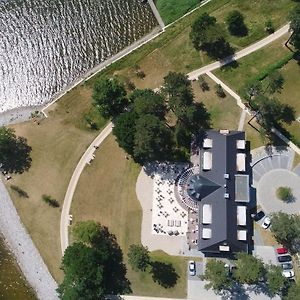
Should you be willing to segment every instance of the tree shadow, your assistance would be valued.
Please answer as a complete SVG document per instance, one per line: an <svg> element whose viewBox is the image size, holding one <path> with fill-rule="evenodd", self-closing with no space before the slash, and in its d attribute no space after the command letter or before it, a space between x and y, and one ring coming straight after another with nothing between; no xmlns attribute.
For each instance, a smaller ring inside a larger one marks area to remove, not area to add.
<svg viewBox="0 0 300 300"><path fill-rule="evenodd" d="M222 71L229 71L233 69L235 69L239 67L239 65L238 61L234 60L234 56L231 56L226 59L222 60L223 63L226 63L225 65L224 65L219 69ZM226 62L229 62L227 63Z"/></svg>
<svg viewBox="0 0 300 300"><path fill-rule="evenodd" d="M231 288L227 290L222 291L222 292L220 295L222 300L249 300L250 298L248 294L246 292L244 285L239 284L236 282L234 282Z"/></svg>
<svg viewBox="0 0 300 300"><path fill-rule="evenodd" d="M175 286L179 277L179 276L174 268L172 264L169 263L169 264L157 261L151 262L152 271L151 269L151 271L153 280L163 287L166 288L170 288Z"/></svg>

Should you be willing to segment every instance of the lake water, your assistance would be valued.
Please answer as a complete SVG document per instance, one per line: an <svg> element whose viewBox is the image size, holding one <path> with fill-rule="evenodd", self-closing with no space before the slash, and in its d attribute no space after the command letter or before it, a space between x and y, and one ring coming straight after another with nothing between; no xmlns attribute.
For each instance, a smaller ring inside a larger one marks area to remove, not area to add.
<svg viewBox="0 0 300 300"><path fill-rule="evenodd" d="M22 106L33 106L45 103L75 80L83 75L90 69L151 31L157 24L149 6L141 4L139 0L0 0L0 112ZM17 300L28 300L35 299L15 264L13 257L7 249L0 237L0 299Z"/></svg>
<svg viewBox="0 0 300 300"><path fill-rule="evenodd" d="M27 284L21 273L21 272L16 264L15 259L5 245L2 239L0 239L0 300L35 300L36 298L30 287Z"/></svg>
<svg viewBox="0 0 300 300"><path fill-rule="evenodd" d="M37 105L48 102L52 96L63 89L90 69L151 31L157 25L156 21L148 4L141 4L139 0L0 0L0 112L20 106Z"/></svg>

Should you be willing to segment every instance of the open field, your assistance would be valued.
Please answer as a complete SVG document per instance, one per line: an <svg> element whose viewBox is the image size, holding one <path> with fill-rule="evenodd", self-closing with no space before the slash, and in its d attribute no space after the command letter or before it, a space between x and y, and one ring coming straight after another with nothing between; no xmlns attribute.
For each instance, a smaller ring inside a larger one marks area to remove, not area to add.
<svg viewBox="0 0 300 300"><path fill-rule="evenodd" d="M86 89L76 89L66 95L67 99L63 102L59 102L52 107L53 111L49 112L50 118L42 120L39 125L31 121L22 124L14 125L17 135L23 136L27 138L29 144L32 148L32 165L29 171L19 175L13 175L11 180L6 184L22 221L26 227L49 269L56 280L62 280L62 274L59 268L61 256L59 233L59 224L61 208L52 208L43 202L41 198L43 194L49 194L54 198L62 205L65 193L72 173L79 159L86 148L95 136L97 132L83 130L83 114L90 111L91 108L89 91L87 94L83 93ZM20 198L15 192L10 189L11 184L19 186L28 193L29 198ZM101 122L98 119L100 127ZM104 119L101 124L104 125Z"/></svg>
<svg viewBox="0 0 300 300"><path fill-rule="evenodd" d="M130 160L126 160L124 151L119 147L111 134L99 148L96 153L96 157L92 164L85 169L80 178L74 197L71 210L75 223L79 221L90 220L95 220L108 227L111 232L116 235L118 241L123 251L126 262L128 249L131 244L140 244L141 225L142 211L138 199L136 198L135 187L137 177L140 171L140 166ZM177 272L180 277L177 284L174 288L165 289L154 283L149 273L135 272L128 265L128 277L131 283L134 294L143 295L178 297L184 297L186 293L186 259L179 257L171 257L161 252L155 252L151 254L151 259L173 264Z"/></svg>
<svg viewBox="0 0 300 300"><path fill-rule="evenodd" d="M166 25L176 20L192 9L199 5L200 1L198 0L182 0L179 2L176 0L167 0L169 1L163 0L156 0L155 3L158 10L162 18Z"/></svg>
<svg viewBox="0 0 300 300"><path fill-rule="evenodd" d="M236 100L227 93L225 98L220 98L216 95L215 91L215 87L216 83L206 75L204 75L205 80L208 84L211 90L203 92L200 88L198 81L192 83L194 93L196 101L204 103L211 115L212 123L212 127L216 129L226 129L237 130L241 113L243 111L236 105ZM226 109L223 108L226 107Z"/></svg>

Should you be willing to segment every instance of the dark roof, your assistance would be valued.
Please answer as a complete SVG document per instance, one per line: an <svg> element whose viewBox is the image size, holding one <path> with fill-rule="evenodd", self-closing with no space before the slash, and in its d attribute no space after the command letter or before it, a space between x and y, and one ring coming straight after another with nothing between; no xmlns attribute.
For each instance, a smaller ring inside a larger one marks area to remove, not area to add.
<svg viewBox="0 0 300 300"><path fill-rule="evenodd" d="M199 201L207 196L219 188L221 186L214 182L200 175L196 174L192 176L188 179L187 186L187 192L190 197L196 201Z"/></svg>
<svg viewBox="0 0 300 300"><path fill-rule="evenodd" d="M237 229L247 230L237 224L237 206L245 206L245 203L239 203L235 201L235 175L238 174L236 164L236 155L239 151L245 153L245 150L241 150L237 149L237 140L245 140L245 132L231 131L226 134L222 134L218 131L212 130L208 130L205 137L213 140L212 149L202 149L202 142L198 143L200 152L199 158L201 167L202 163L203 152L208 151L212 153L212 166L211 170L205 171L200 168L199 177L204 184L201 185L200 192L204 189L205 193L198 204L199 210L199 226L198 249L205 253L220 253L219 246L225 245L230 247L230 252L248 251L248 241L241 241L237 239ZM204 204L210 204L212 208L212 224L202 224L202 208ZM202 228L210 228L212 233L210 239L202 239ZM229 179L225 179L225 174L229 174ZM247 239L249 238L249 234L247 234ZM205 184L208 182L213 184ZM249 220L246 221L248 225Z"/></svg>

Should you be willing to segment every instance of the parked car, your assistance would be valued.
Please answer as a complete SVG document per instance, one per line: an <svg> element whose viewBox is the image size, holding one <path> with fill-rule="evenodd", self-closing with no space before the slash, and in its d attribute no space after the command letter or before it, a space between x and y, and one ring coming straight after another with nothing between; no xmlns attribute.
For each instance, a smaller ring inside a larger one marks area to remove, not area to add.
<svg viewBox="0 0 300 300"><path fill-rule="evenodd" d="M271 218L268 216L267 216L263 219L262 226L265 230L266 229L270 226L271 222Z"/></svg>
<svg viewBox="0 0 300 300"><path fill-rule="evenodd" d="M283 247L279 248L276 249L277 253L278 255L279 253L279 255L288 253L288 249Z"/></svg>
<svg viewBox="0 0 300 300"><path fill-rule="evenodd" d="M282 263L281 266L283 270L288 270L293 269L293 264L290 262L286 262L288 263Z"/></svg>
<svg viewBox="0 0 300 300"><path fill-rule="evenodd" d="M189 265L188 263L189 268L189 272L190 276L195 276L196 274L196 266L195 261L189 261Z"/></svg>
<svg viewBox="0 0 300 300"><path fill-rule="evenodd" d="M293 278L294 276L294 271L292 270L284 270L282 273L283 276L287 278Z"/></svg>
<svg viewBox="0 0 300 300"><path fill-rule="evenodd" d="M284 263L292 261L292 257L289 255L281 255L283 256L278 256L277 258L280 263Z"/></svg>
<svg viewBox="0 0 300 300"><path fill-rule="evenodd" d="M252 213L254 214L251 214L251 218L255 221L258 221L262 219L265 215L266 214L262 211L257 212L256 214Z"/></svg>

